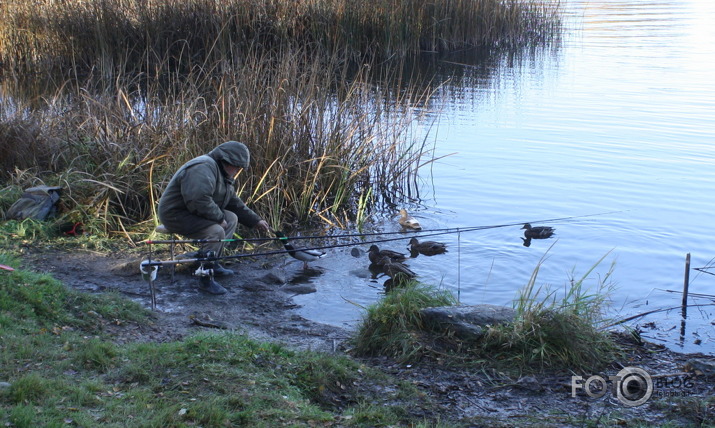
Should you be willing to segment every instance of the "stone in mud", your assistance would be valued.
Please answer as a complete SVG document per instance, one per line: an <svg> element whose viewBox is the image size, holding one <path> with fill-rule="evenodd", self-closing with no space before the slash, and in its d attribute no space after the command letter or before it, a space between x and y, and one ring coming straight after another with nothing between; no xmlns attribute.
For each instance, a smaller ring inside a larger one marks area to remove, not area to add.
<svg viewBox="0 0 715 428"><path fill-rule="evenodd" d="M268 284L285 284L287 281L286 275L281 271L277 269L273 269L262 277L262 281Z"/></svg>
<svg viewBox="0 0 715 428"><path fill-rule="evenodd" d="M511 322L515 318L515 313L514 309L507 307L485 304L480 305L435 307L425 308L420 311L425 324L434 331L443 332L451 332L461 339L471 341L480 339L486 332L486 326Z"/></svg>
<svg viewBox="0 0 715 428"><path fill-rule="evenodd" d="M715 376L715 360L700 359L694 358L689 360L685 363L683 368L687 372L693 373L698 376L703 375L707 377L711 377Z"/></svg>
<svg viewBox="0 0 715 428"><path fill-rule="evenodd" d="M137 260L121 261L114 264L110 267L110 272L113 274L124 277L137 276L141 274L140 270L140 266L141 260L135 259Z"/></svg>

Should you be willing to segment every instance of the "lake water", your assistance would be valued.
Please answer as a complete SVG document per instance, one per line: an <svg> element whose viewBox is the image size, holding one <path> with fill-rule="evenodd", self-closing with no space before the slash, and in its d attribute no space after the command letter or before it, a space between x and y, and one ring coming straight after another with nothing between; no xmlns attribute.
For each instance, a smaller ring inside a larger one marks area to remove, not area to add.
<svg viewBox="0 0 715 428"><path fill-rule="evenodd" d="M554 238L522 245L520 225L431 237L449 245L449 254L415 258L408 263L423 281L452 289L463 304L488 303L510 305L543 257L536 284L560 290L574 277L579 278L604 257L585 282L595 287L615 263L610 281L615 285L607 315L617 319L681 304L686 254L691 253L691 268L713 265L715 252L709 233L715 208L715 3L708 0L627 0L575 1L566 2L568 31L559 47L521 57L505 57L489 63L455 67L465 59L444 60L437 79L454 78L444 88L444 104L433 113L439 123L431 132L436 157L455 153L422 170L419 201L407 207L426 229L513 224L531 222L556 227ZM319 290L315 293L296 297L304 316L327 323L352 326L362 316L361 308L382 297L381 281L368 277L365 258L352 258L347 247L314 264L325 268L322 274L311 279ZM715 353L715 306L690 307L684 323L679 309L656 313L627 323L630 327L641 326L645 337L680 351ZM691 269L690 293L715 295L715 275ZM383 231L399 231L395 218L380 219ZM405 249L406 240L381 244L381 248ZM690 304L712 304L715 298L690 297Z"/></svg>

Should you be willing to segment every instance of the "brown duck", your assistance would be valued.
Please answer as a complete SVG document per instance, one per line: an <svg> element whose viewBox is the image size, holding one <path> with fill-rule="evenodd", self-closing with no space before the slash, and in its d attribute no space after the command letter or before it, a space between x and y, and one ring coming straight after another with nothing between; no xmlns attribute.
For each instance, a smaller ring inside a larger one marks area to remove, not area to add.
<svg viewBox="0 0 715 428"><path fill-rule="evenodd" d="M420 242L415 238L410 238L410 246L411 252L418 253L428 256L430 256L447 252L446 244L434 241L426 241Z"/></svg>
<svg viewBox="0 0 715 428"><path fill-rule="evenodd" d="M408 214L408 213L405 209L401 209L400 212L401 217L398 220L399 224L405 229L418 230L423 230L418 220Z"/></svg>
<svg viewBox="0 0 715 428"><path fill-rule="evenodd" d="M390 261L399 262L403 261L407 259L406 255L398 252L386 249L380 250L377 245L371 245L368 252L368 256L371 263L381 265L383 258L387 257Z"/></svg>
<svg viewBox="0 0 715 428"><path fill-rule="evenodd" d="M418 275L408 268L405 264L398 262L394 262L389 259L389 257L384 257L381 261L381 265L385 274L397 282L407 281L416 277Z"/></svg>

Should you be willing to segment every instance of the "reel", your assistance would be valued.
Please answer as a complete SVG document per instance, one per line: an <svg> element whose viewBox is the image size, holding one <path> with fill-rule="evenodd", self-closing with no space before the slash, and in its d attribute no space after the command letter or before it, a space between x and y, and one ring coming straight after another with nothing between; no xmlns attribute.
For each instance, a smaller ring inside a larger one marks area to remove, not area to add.
<svg viewBox="0 0 715 428"><path fill-rule="evenodd" d="M214 275L213 265L211 261L201 261L199 266L196 270L193 275L201 277L213 277ZM197 255L197 259L205 259L212 260L216 259L216 253L213 251L204 252L200 250ZM209 266L205 266L206 263Z"/></svg>
<svg viewBox="0 0 715 428"><path fill-rule="evenodd" d="M204 267L203 263L201 263L201 264L196 270L193 275L196 276L203 277L210 276L208 277L213 277L213 272L214 272L212 268L208 268L208 269Z"/></svg>
<svg viewBox="0 0 715 428"><path fill-rule="evenodd" d="M149 260L145 260L140 263L140 270L142 277L145 281L152 281L156 280L157 275L160 265L153 265L149 266L149 263L153 263L157 261L151 262Z"/></svg>

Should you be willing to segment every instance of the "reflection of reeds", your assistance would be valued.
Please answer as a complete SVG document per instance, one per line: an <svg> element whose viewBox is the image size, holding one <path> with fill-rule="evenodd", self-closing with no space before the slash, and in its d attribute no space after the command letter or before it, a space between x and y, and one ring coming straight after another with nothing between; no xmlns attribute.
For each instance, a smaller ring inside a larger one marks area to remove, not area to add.
<svg viewBox="0 0 715 428"><path fill-rule="evenodd" d="M483 0L476 9L473 2L455 1L438 6L425 2L350 2L343 0L240 2L204 0L176 1L7 1L0 3L0 132L0 179L24 188L40 178L67 187L67 197L89 230L128 234L126 225L155 219L155 202L174 171L185 161L229 139L241 140L251 147L252 167L239 176L243 197L273 224L313 221L342 226L351 221L364 222L373 200L412 198L416 170L431 159L424 138L414 137L413 127L434 90L399 84L397 88L373 83L398 73L388 67L373 67L374 60L426 50L442 50L474 44L519 43L519 25L531 25L535 15L544 26L557 25L557 20L547 13L531 13L536 6L530 3ZM512 36L502 30L509 19L516 19Z"/></svg>

